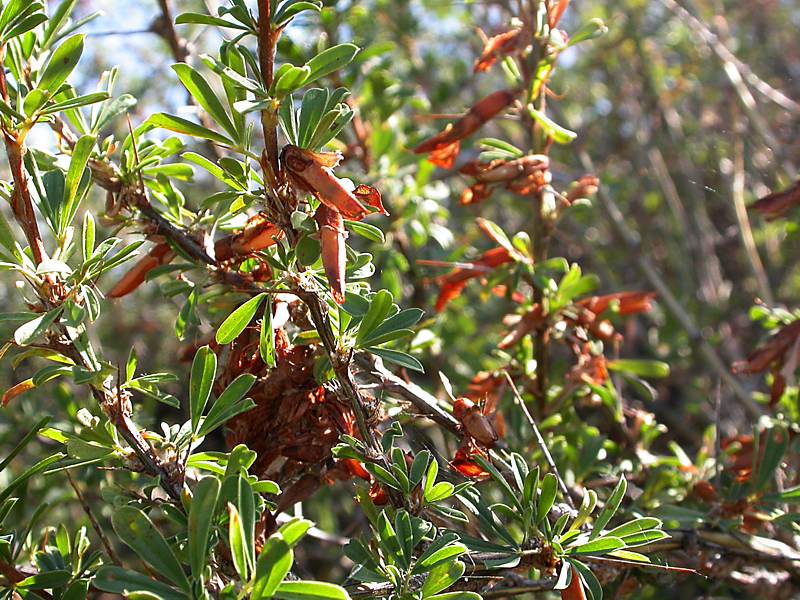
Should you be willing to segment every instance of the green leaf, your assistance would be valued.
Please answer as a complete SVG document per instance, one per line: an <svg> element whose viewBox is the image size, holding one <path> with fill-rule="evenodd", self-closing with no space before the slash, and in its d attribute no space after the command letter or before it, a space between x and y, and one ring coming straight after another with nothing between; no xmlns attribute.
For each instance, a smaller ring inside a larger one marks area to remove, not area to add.
<svg viewBox="0 0 800 600"><path fill-rule="evenodd" d="M4 487L0 493L0 503L5 502L11 495L14 491L32 477L37 474L45 471L49 466L65 457L65 453L56 453L40 461L26 470Z"/></svg>
<svg viewBox="0 0 800 600"><path fill-rule="evenodd" d="M259 350L262 361L270 368L276 367L275 343L274 330L272 323L272 307L271 298L268 297L265 305L265 309L261 324L259 340Z"/></svg>
<svg viewBox="0 0 800 600"><path fill-rule="evenodd" d="M58 588L64 586L70 580L72 573L66 570L55 570L36 574L23 579L15 584L15 587L25 589L37 590Z"/></svg>
<svg viewBox="0 0 800 600"><path fill-rule="evenodd" d="M425 482L423 490L426 501L430 495L435 484L439 469L438 462L434 456L428 467L425 478Z"/></svg>
<svg viewBox="0 0 800 600"><path fill-rule="evenodd" d="M663 378L669 376L670 368L668 364L660 361L652 360L626 359L615 359L607 362L607 369L614 371L620 371L630 373L641 377L658 378Z"/></svg>
<svg viewBox="0 0 800 600"><path fill-rule="evenodd" d="M54 114L59 112L93 104L107 100L110 95L106 92L95 92L57 102L46 107L41 114Z"/></svg>
<svg viewBox="0 0 800 600"><path fill-rule="evenodd" d="M424 367L416 358L406 353L399 351L386 348L370 347L365 350L382 358L386 361L399 365L408 369L420 372L424 372Z"/></svg>
<svg viewBox="0 0 800 600"><path fill-rule="evenodd" d="M753 479L753 490L761 490L767 486L774 478L776 470L780 464L786 452L789 442L788 434L781 428L770 428L763 431L760 435L759 440L764 446L763 456L756 466L756 475Z"/></svg>
<svg viewBox="0 0 800 600"><path fill-rule="evenodd" d="M249 570L253 569L256 563L255 548L255 537L256 513L254 493L247 478L240 474L237 480L238 484L237 489L237 501L236 506L240 516L244 535L244 546Z"/></svg>
<svg viewBox="0 0 800 600"><path fill-rule="evenodd" d="M247 301L235 309L225 320L220 326L216 333L216 343L225 345L231 342L242 333L252 320L265 297L267 293L260 293Z"/></svg>
<svg viewBox="0 0 800 600"><path fill-rule="evenodd" d="M234 142L225 136L198 124L179 117L163 113L156 113L147 119L146 124L151 126L165 129L193 137L201 138L227 146L234 146Z"/></svg>
<svg viewBox="0 0 800 600"><path fill-rule="evenodd" d="M539 501L537 507L537 522L540 523L547 517L554 503L556 497L558 485L557 478L553 473L547 473L541 480Z"/></svg>
<svg viewBox="0 0 800 600"><path fill-rule="evenodd" d="M622 538L623 543L628 547L634 547L648 544L672 537L666 532L659 529L653 529L628 535Z"/></svg>
<svg viewBox="0 0 800 600"><path fill-rule="evenodd" d="M431 569L442 562L449 561L467 552L467 548L464 544L458 543L451 543L431 553L427 552L418 559L417 564L426 569Z"/></svg>
<svg viewBox="0 0 800 600"><path fill-rule="evenodd" d="M229 385L212 406L201 425L197 436L203 437L233 417L253 408L255 404L251 399L243 399L255 381L256 377L248 373L240 375Z"/></svg>
<svg viewBox="0 0 800 600"><path fill-rule="evenodd" d="M578 546L573 547L569 549L569 553L580 554L603 554L626 547L626 543L622 539L608 535L602 537Z"/></svg>
<svg viewBox="0 0 800 600"><path fill-rule="evenodd" d="M310 69L310 73L305 83L311 83L345 66L350 63L358 52L359 48L353 44L347 43L334 46L318 54L306 64Z"/></svg>
<svg viewBox="0 0 800 600"><path fill-rule="evenodd" d="M200 13L187 12L180 15L175 19L175 24L195 24L208 25L218 27L227 27L244 31L249 31L249 28L240 23L226 20L222 18Z"/></svg>
<svg viewBox="0 0 800 600"><path fill-rule="evenodd" d="M195 580L199 580L208 561L208 543L210 530L215 514L215 509L220 488L220 481L215 477L205 477L200 480L195 488L188 515L188 549L192 575Z"/></svg>
<svg viewBox="0 0 800 600"><path fill-rule="evenodd" d="M279 74L274 83L274 92L276 97L280 99L283 98L297 89L303 86L311 74L311 68L307 65L300 67L289 65L284 65L289 67Z"/></svg>
<svg viewBox="0 0 800 600"><path fill-rule="evenodd" d="M412 487L416 487L422 480L431 459L431 454L428 450L423 450L416 455L412 463L410 470L410 475L409 477Z"/></svg>
<svg viewBox="0 0 800 600"><path fill-rule="evenodd" d="M156 528L148 516L138 508L131 506L123 506L113 511L111 518L113 528L122 541L133 549L139 556L159 573L163 575L188 593L191 586L177 558L163 536Z"/></svg>
<svg viewBox="0 0 800 600"><path fill-rule="evenodd" d="M228 541L232 559L235 568L242 580L248 580L248 564L245 531L241 516L236 506L229 502L227 506L229 519L228 536Z"/></svg>
<svg viewBox="0 0 800 600"><path fill-rule="evenodd" d="M28 322L17 328L14 334L14 339L17 345L21 346L25 346L29 344L45 333L61 314L63 309L63 305L42 314L36 318Z"/></svg>
<svg viewBox="0 0 800 600"><path fill-rule="evenodd" d="M426 600L482 600L482 596L476 592L462 591L456 591L452 592L448 592L426 597Z"/></svg>
<svg viewBox="0 0 800 600"><path fill-rule="evenodd" d="M576 31L571 33L568 44L568 47L602 36L608 31L608 28L602 20L598 18L593 18L582 26Z"/></svg>
<svg viewBox="0 0 800 600"><path fill-rule="evenodd" d="M309 529L313 526L313 522L306 519L296 517L287 522L280 527L278 531L289 546L294 547L306 534Z"/></svg>
<svg viewBox="0 0 800 600"><path fill-rule="evenodd" d="M25 435L0 463L0 474L10 463L44 427L48 424L52 417L50 416L45 416Z"/></svg>
<svg viewBox="0 0 800 600"><path fill-rule="evenodd" d="M766 502L783 503L800 503L800 485L783 490L779 493L767 495L762 497L762 501Z"/></svg>
<svg viewBox="0 0 800 600"><path fill-rule="evenodd" d="M94 218L91 213L87 211L84 216L82 231L82 248L84 261L87 261L91 256L94 250L95 238L95 232L96 230Z"/></svg>
<svg viewBox="0 0 800 600"><path fill-rule="evenodd" d="M283 537L281 533L276 533L269 537L264 546L256 564L254 585L251 600L259 600L272 597L291 568L293 561L293 553L290 545Z"/></svg>
<svg viewBox="0 0 800 600"><path fill-rule="evenodd" d="M425 493L425 500L430 503L437 502L450 497L454 492L455 487L452 483L443 481L435 484L431 487L430 491Z"/></svg>
<svg viewBox="0 0 800 600"><path fill-rule="evenodd" d="M147 594L147 598L159 598L163 600L187 600L189 596L172 587L151 578L138 572L114 566L102 566L92 581L93 586L103 591L131 597L136 593Z"/></svg>
<svg viewBox="0 0 800 600"><path fill-rule="evenodd" d="M68 77L79 62L83 49L84 35L80 34L69 38L62 43L52 54L38 81L37 88L46 92L51 96L55 94Z"/></svg>
<svg viewBox="0 0 800 600"><path fill-rule="evenodd" d="M535 109L531 106L528 111L534 119L541 125L547 136L553 139L556 143L563 144L569 144L577 137L577 133L563 127L551 120L545 113Z"/></svg>
<svg viewBox="0 0 800 600"><path fill-rule="evenodd" d="M623 475L614 490L609 497L600 513L597 517L593 526L589 539L593 539L599 535L602 530L613 517L625 495L627 487L627 483Z"/></svg>
<svg viewBox="0 0 800 600"><path fill-rule="evenodd" d="M277 27L282 27L298 14L303 11L310 10L314 12L320 12L322 6L321 2L315 1L308 1L288 0L281 5L277 12L273 16L273 22Z"/></svg>
<svg viewBox="0 0 800 600"><path fill-rule="evenodd" d="M382 230L377 227L366 223L356 221L344 220L347 227L357 234L367 239L381 244L385 243L385 237Z"/></svg>
<svg viewBox="0 0 800 600"><path fill-rule="evenodd" d="M224 107L204 77L190 66L182 63L172 65L172 69L176 72L180 80L192 96L217 124L223 128L234 140L238 138L237 130Z"/></svg>
<svg viewBox="0 0 800 600"><path fill-rule="evenodd" d="M217 356L207 345L199 349L194 358L191 371L189 391L191 426L193 432L197 432L198 424L208 402L216 373L217 365Z"/></svg>
<svg viewBox="0 0 800 600"><path fill-rule="evenodd" d="M433 568L423 584L421 591L423 598L427 598L436 594L448 588L462 576L465 570L465 565L459 561L453 561L451 562L443 562Z"/></svg>
<svg viewBox="0 0 800 600"><path fill-rule="evenodd" d="M284 581L279 586L275 593L276 597L286 600L350 600L350 597L346 590L340 586L331 583L314 581Z"/></svg>
<svg viewBox="0 0 800 600"><path fill-rule="evenodd" d="M73 149L69 167L66 175L65 186L64 209L61 214L59 233L63 232L72 222L77 212L80 201L86 192L79 193L79 188L85 173L87 164L96 140L94 136L85 135L80 138Z"/></svg>

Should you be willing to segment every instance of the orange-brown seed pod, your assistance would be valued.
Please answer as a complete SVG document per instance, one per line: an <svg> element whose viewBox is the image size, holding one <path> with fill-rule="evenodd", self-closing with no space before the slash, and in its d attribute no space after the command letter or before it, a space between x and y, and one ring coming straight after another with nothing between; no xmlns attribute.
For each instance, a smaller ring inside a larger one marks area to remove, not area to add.
<svg viewBox="0 0 800 600"><path fill-rule="evenodd" d="M318 223L322 260L326 276L330 285L334 300L341 305L344 301L346 256L345 241L347 234L344 227L341 213L321 203L315 214L315 218Z"/></svg>
<svg viewBox="0 0 800 600"><path fill-rule="evenodd" d="M169 263L176 256L167 243L162 243L154 246L149 253L137 262L131 270L127 272L107 295L111 298L119 298L131 293L135 290L145 281L146 275L156 267Z"/></svg>

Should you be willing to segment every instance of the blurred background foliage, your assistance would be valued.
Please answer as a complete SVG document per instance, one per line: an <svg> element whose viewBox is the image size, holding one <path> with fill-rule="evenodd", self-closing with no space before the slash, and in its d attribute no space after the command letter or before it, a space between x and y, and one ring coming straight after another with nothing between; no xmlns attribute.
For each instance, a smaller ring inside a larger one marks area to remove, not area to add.
<svg viewBox="0 0 800 600"><path fill-rule="evenodd" d="M686 317L715 348L726 367L746 357L766 333L749 315L755 301L792 308L800 297L800 234L795 218L768 222L743 208L755 199L792 183L800 157L800 112L792 99L800 99L800 6L792 0L694 0L681 2L687 13L670 0L605 0L572 3L562 27L570 31L595 16L607 23L609 34L565 52L550 87L556 117L579 134L575 143L552 149L554 180L563 186L588 171L599 175L603 194L590 206L577 208L562 222L550 252L600 276L599 292L653 289L637 258L643 256L679 302L681 317L660 302L652 313L625 321L620 357L654 358L670 364L670 376L654 382L654 396L630 390L630 401L666 427L653 450L671 455L676 441L689 458L708 450L719 376L699 351L698 337L684 327ZM439 170L409 150L485 94L503 85L501 71L472 75L472 62L483 46L476 24L490 36L505 29L508 12L493 3L444 0L327 1L320 19L298 18L281 41L279 56L300 63L317 48L352 39L365 50L340 76L359 110L355 126L344 130L349 153L338 173L379 187L392 217L380 224L388 236L384 249L355 236L349 241L360 250L375 252L378 263L373 286L389 289L400 306L424 309L423 327L409 345L427 371L410 377L433 394L442 395L440 370L462 391L476 374L501 365L496 345L505 329L499 321L515 304L480 284L470 285L442 314L434 311L441 269L418 264L418 260L470 261L492 245L474 224L477 216L487 217L509 232L528 230L532 215L523 198L500 192L478 206L461 206L458 199L467 182L455 171ZM119 89L139 99L129 114L135 125L157 110L190 117L195 112L170 66L176 59L166 39L160 3L149 0L81 0L78 14L102 13L88 25L87 51L74 83L85 94L103 70L120 65ZM105 356L123 363L133 346L142 372L166 371L182 375L171 391L186 389L187 363L181 360L183 344L173 333L179 301L166 300L153 281L120 301L110 301L93 333ZM86 390L53 383L20 398L0 415L0 447L8 448L43 415L53 415L53 427L73 420L79 408L89 404ZM353 491L345 484L320 490L304 508L331 542L360 530L364 520L349 499ZM31 480L30 496L51 502L47 521L80 521L84 515L62 476ZM613 443L589 444L592 430L581 430L582 439L559 438L553 450L557 460L591 447L583 478L603 476ZM321 542L298 549L298 576L341 578L346 564L331 562L332 548ZM752 413L724 384L720 426L724 437L751 431ZM217 48L220 34L202 26L181 26L191 57ZM157 428L161 420L174 421L167 406L144 400L136 413L141 427ZM30 376L38 367L26 361L15 369L5 360L0 375L3 390ZM200 171L182 191L192 204L218 190ZM495 121L484 133L526 146L514 122ZM613 201L639 246L626 244L611 224L608 200ZM668 480L683 477L673 470L649 491L657 507L659 494L686 494ZM216 11L214 1L176 0L172 13ZM745 392L763 402L767 396L762 377L738 378ZM20 306L20 294L5 276L0 279L0 300L9 307ZM49 451L42 439L16 460L20 466ZM797 389L791 385L781 409L797 420ZM99 216L105 199L98 193L82 206ZM79 475L92 486L105 476L101 470L85 470ZM117 138L124 138L128 124L121 118L113 124ZM731 50L740 64L720 55L718 43ZM477 148L464 147L464 159L477 158ZM3 337L10 337L16 325L0 325ZM210 329L200 329L194 337L201 341ZM221 438L205 443L223 447Z"/></svg>

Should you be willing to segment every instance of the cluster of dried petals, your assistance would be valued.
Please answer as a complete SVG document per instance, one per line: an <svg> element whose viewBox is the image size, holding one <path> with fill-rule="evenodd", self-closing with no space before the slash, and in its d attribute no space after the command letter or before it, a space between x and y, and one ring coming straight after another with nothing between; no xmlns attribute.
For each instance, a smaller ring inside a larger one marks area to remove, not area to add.
<svg viewBox="0 0 800 600"><path fill-rule="evenodd" d="M740 374L752 374L761 373L769 370L773 376L770 404L774 405L780 398L785 390L787 379L792 376L800 363L800 319L783 327L765 343L752 352L746 360L737 362L733 366L733 372Z"/></svg>
<svg viewBox="0 0 800 600"><path fill-rule="evenodd" d="M347 219L360 220L372 212L378 212L384 215L388 214L382 204L380 192L370 186L362 185L350 189L346 182L335 175L332 170L342 161L342 155L337 152L314 152L288 144L282 151L281 160L285 172L295 189L307 192L331 209L338 212Z"/></svg>
<svg viewBox="0 0 800 600"><path fill-rule="evenodd" d="M577 361L567 374L566 379L570 382L576 384L602 385L608 380L607 361L605 357L601 354L592 354L588 344L584 344L580 350Z"/></svg>
<svg viewBox="0 0 800 600"><path fill-rule="evenodd" d="M606 342L615 341L621 337L615 330L610 321L600 317L614 305L618 313L623 316L650 311L655 294L651 292L620 292L606 295L590 297L576 302L569 311L564 311L564 320L573 327L581 327L593 337ZM539 304L534 304L524 315L513 315L504 319L504 323L511 328L498 345L500 349L508 349L520 343L526 335L534 331L543 325L547 317Z"/></svg>
<svg viewBox="0 0 800 600"><path fill-rule="evenodd" d="M452 167L459 152L461 140L473 134L487 122L508 108L515 100L517 93L510 90L499 90L485 97L472 106L466 114L454 123L448 124L445 130L427 140L415 148L414 152L418 154L428 154L428 160L437 166L448 169Z"/></svg>
<svg viewBox="0 0 800 600"><path fill-rule="evenodd" d="M463 192L461 198L461 203L465 205L477 203L489 197L495 187L502 187L520 195L526 195L540 191L544 186L550 183L551 177L549 170L549 159L546 155L534 154L511 160L495 160L488 162L475 161L465 164L459 172L473 178L477 181Z"/></svg>
<svg viewBox="0 0 800 600"><path fill-rule="evenodd" d="M215 383L215 389L220 392L241 373L251 373L260 378L249 394L256 406L251 410L235 417L228 422L227 444L231 447L243 443L258 453L252 471L281 483L295 482L284 491L293 498L308 494L332 479L341 479L338 466L331 457L331 448L336 445L341 434L355 435L355 419L350 408L316 382L313 372L316 349L314 345L291 345L284 329L279 327L275 332L276 368L269 369L259 357L259 327L248 327L229 347L225 367Z"/></svg>
<svg viewBox="0 0 800 600"><path fill-rule="evenodd" d="M263 212L249 218L241 231L224 237L214 243L214 254L217 261L224 262L242 259L253 253L263 250L275 244L283 235L282 230L268 221ZM145 281L147 274L157 267L167 264L175 258L175 253L167 243L162 242L157 244L125 274L107 295L111 298L120 298L133 292ZM270 279L271 273L267 264L262 262L259 269L258 281Z"/></svg>
<svg viewBox="0 0 800 600"><path fill-rule="evenodd" d="M330 284L334 300L340 304L344 302L346 255L345 241L347 236L342 219L360 220L374 211L386 215L379 191L367 185L348 186L349 181L338 178L333 171L343 158L339 153L313 152L288 144L282 152L281 160L286 176L296 190L307 192L321 202L314 216L318 225L322 259L326 276Z"/></svg>
<svg viewBox="0 0 800 600"><path fill-rule="evenodd" d="M758 212L768 220L773 220L784 216L795 207L800 206L800 179L793 186L783 191L775 192L761 198L751 205L750 208Z"/></svg>
<svg viewBox="0 0 800 600"><path fill-rule="evenodd" d="M513 53L524 47L526 37L522 34L523 30L519 28L515 28L499 34L490 38L485 39L484 48L480 56L476 59L473 71L476 73L488 71L496 62L500 58Z"/></svg>
<svg viewBox="0 0 800 600"><path fill-rule="evenodd" d="M449 273L438 278L437 282L440 286L440 291L435 307L437 312L441 312L449 302L460 295L468 282L473 279L482 277L493 270L505 264L512 262L514 259L508 250L502 247L497 247L484 252L477 260L464 266L458 267Z"/></svg>

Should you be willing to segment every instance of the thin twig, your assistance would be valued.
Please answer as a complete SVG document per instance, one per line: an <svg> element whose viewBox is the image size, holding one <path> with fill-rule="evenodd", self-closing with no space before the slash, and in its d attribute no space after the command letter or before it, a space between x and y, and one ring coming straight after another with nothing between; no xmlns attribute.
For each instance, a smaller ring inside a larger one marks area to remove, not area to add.
<svg viewBox="0 0 800 600"><path fill-rule="evenodd" d="M520 394L513 380L507 371L503 371L504 375L508 382L514 395L515 399L520 406L535 436L537 444L542 452L552 472L556 477L563 496L571 508L575 508L574 502L550 452L532 415Z"/></svg>
<svg viewBox="0 0 800 600"><path fill-rule="evenodd" d="M109 557L116 565L121 567L122 564L119 558L101 527L94 514L89 503L86 500L72 476L71 472L67 469L66 473L68 480L76 495L93 528L98 536L106 551Z"/></svg>
<svg viewBox="0 0 800 600"><path fill-rule="evenodd" d="M744 150L744 144L741 136L737 136L734 146L733 172L731 186L732 197L741 238L749 264L758 284L759 293L764 301L770 305L774 305L775 301L769 281L767 273L761 260L753 234L744 197L745 185Z"/></svg>

